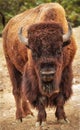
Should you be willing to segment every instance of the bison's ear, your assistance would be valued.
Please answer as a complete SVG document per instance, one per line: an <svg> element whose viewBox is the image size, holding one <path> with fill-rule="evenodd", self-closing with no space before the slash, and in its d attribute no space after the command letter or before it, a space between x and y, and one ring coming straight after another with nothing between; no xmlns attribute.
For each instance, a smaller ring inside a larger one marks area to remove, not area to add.
<svg viewBox="0 0 80 130"><path fill-rule="evenodd" d="M64 47L70 44L71 40L67 40L69 41L64 42L62 46L63 47Z"/></svg>

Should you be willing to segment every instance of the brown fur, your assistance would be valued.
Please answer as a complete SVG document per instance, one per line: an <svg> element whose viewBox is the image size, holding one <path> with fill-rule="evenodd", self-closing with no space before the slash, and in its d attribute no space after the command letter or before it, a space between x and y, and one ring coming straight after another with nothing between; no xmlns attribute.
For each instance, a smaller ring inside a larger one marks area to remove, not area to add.
<svg viewBox="0 0 80 130"><path fill-rule="evenodd" d="M72 93L72 87L71 89L72 83L72 63L76 50L76 45L73 35L70 40L70 44L62 49L62 56L55 58L57 57L52 57L53 53L54 52L61 47L62 47L63 42L62 37L62 35L68 31L68 27L64 9L57 3L49 3L47 4L43 4L33 9L28 10L19 15L18 15L11 19L7 25L6 26L3 32L3 45L5 56L7 63L7 65L12 83L13 87L13 93L15 98L17 111L16 112L16 117L21 120L23 116L24 117L28 114L32 114L31 110L30 112L29 103L25 101L28 99L31 104L39 110L37 122L39 120L41 124L41 122L46 120L46 117L45 106L51 105L50 106L56 105L56 111L55 116L56 114L57 119L66 119L66 116L64 111L64 107L65 101L67 101L70 97ZM58 67L55 78L55 87L59 85L60 91L58 94L53 94L53 92L52 92L50 97L47 96L42 90L40 80L39 72L40 68L40 64L45 62L49 63L50 62L54 62L57 67L58 65ZM30 49L29 49L19 41L18 34L18 30L22 25L23 27L23 35L26 36L26 29L28 33L27 37L29 38L29 45ZM38 54L38 58L37 58L35 53L33 54L34 51Z"/></svg>

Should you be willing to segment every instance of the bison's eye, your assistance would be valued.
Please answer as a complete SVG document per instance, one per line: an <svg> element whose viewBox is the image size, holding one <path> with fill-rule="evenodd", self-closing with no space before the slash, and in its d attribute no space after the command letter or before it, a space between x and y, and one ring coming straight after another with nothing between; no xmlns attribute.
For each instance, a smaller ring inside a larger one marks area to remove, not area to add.
<svg viewBox="0 0 80 130"><path fill-rule="evenodd" d="M37 57L37 54L36 53L32 53L32 57L35 58Z"/></svg>
<svg viewBox="0 0 80 130"><path fill-rule="evenodd" d="M56 55L60 56L62 52L62 50L61 49L57 49L56 51Z"/></svg>
<svg viewBox="0 0 80 130"><path fill-rule="evenodd" d="M33 55L32 56L34 60L36 60L41 56L35 52L31 54Z"/></svg>

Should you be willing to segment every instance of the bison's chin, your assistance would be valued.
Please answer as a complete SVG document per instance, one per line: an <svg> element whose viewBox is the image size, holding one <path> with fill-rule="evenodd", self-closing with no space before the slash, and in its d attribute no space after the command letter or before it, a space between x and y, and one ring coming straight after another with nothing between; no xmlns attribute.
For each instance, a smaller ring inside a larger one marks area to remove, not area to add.
<svg viewBox="0 0 80 130"><path fill-rule="evenodd" d="M42 81L42 85L41 90L42 88L42 93L47 96L50 97L54 94L60 93L59 92L59 90L54 81L45 81L47 82Z"/></svg>

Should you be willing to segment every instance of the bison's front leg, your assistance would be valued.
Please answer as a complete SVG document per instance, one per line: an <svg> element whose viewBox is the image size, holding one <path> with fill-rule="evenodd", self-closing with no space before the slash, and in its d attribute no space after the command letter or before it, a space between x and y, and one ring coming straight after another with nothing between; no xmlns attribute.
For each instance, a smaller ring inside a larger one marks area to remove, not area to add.
<svg viewBox="0 0 80 130"><path fill-rule="evenodd" d="M69 123L69 122L66 118L64 110L64 105L65 101L67 101L70 97L72 94L72 81L73 77L72 70L72 65L67 66L64 70L63 70L61 83L60 86L61 91L60 89L61 92L58 96L56 102L57 110L56 108L56 113L55 114L58 120L61 121L64 119L64 121Z"/></svg>
<svg viewBox="0 0 80 130"><path fill-rule="evenodd" d="M65 99L64 98L62 94L60 93L57 98L56 101L56 113L55 114L57 118L58 122L62 123L66 123L67 121L66 116L64 110Z"/></svg>
<svg viewBox="0 0 80 130"><path fill-rule="evenodd" d="M46 124L46 115L47 117L44 104L39 100L38 106L37 107L38 111L38 115L37 119L36 126L40 126L41 125L42 126Z"/></svg>
<svg viewBox="0 0 80 130"><path fill-rule="evenodd" d="M28 113L29 115L31 111L30 110L28 106L28 103L26 101L22 100L21 87L22 75L15 67L11 61L9 57L6 58L6 59L9 72L12 84L13 90L13 94L15 99L16 107L16 119L20 119L21 122L22 120L22 118L26 116ZM27 112L25 112L25 111L26 108L26 111L29 111Z"/></svg>

